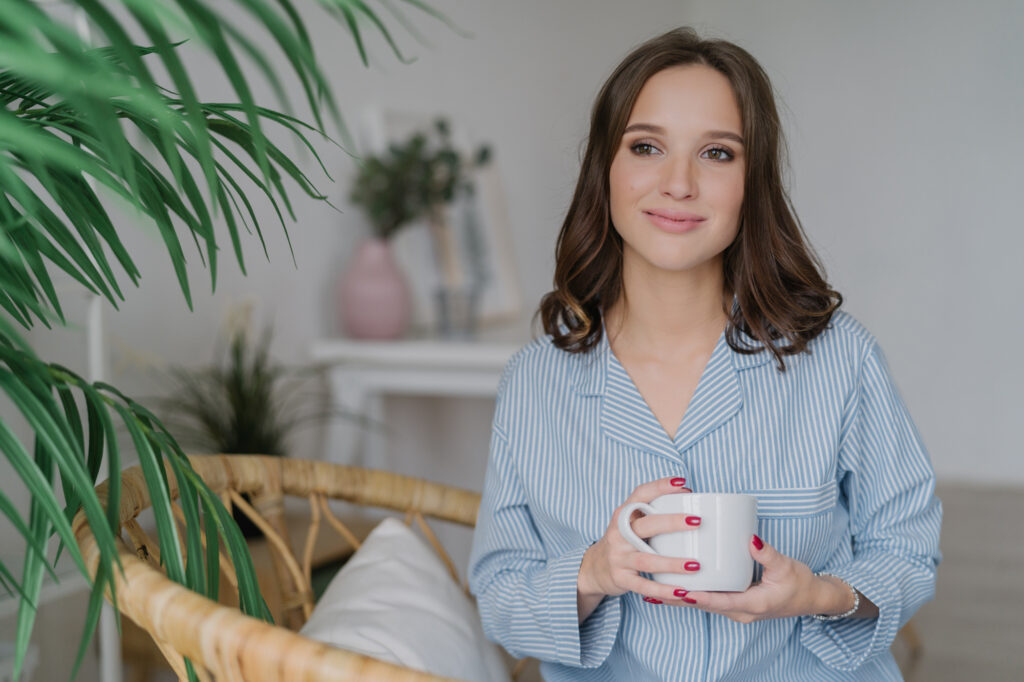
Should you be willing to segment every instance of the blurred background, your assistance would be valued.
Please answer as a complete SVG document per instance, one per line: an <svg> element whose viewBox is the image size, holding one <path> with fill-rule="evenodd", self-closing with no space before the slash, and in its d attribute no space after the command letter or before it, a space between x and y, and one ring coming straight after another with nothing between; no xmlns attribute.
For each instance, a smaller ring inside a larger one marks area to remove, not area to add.
<svg viewBox="0 0 1024 682"><path fill-rule="evenodd" d="M466 39L429 20L418 22L431 46L402 44L416 63L400 66L381 44L371 46L372 68L361 68L349 41L331 38L341 28L327 21L311 22L321 61L336 65L335 82L347 121L356 137L367 106L447 115L478 140L489 142L506 199L510 240L522 305L518 318L500 332L511 341L527 340L536 303L551 286L553 243L571 195L592 100L610 70L632 46L661 31L684 23L737 42L761 60L778 90L790 146L792 199L834 285L846 296L846 307L878 336L942 478L1024 484L1024 462L1016 435L1024 370L1015 359L1014 341L1024 335L1018 262L1024 247L1019 188L1024 175L1024 139L1018 118L1024 109L1024 46L1016 38L1024 24L1024 8L1017 2L818 3L814 2L609 2L598 0L471 2L440 0L434 3L474 36ZM231 306L252 301L258 320L274 326L274 355L286 361L303 361L314 341L339 335L335 282L369 225L366 218L346 201L355 163L325 144L325 162L337 181L320 185L342 212L315 202L296 200L297 222L289 228L296 256L293 264L280 231L268 230L270 261L264 260L255 239L245 244L250 276L226 263L215 295L204 291L205 272L194 258L195 311L190 313L174 286L162 245L143 229L127 233L146 279L120 312L106 317L111 379L129 393L148 394L147 363L191 364L208 357Z"/></svg>
<svg viewBox="0 0 1024 682"><path fill-rule="evenodd" d="M684 24L743 45L764 65L777 90L790 150L789 183L799 216L846 308L877 336L934 461L947 511L939 599L921 611L928 669L978 679L1019 679L1024 596L1010 576L1024 567L1024 538L1013 526L1024 510L1024 459L1016 428L1024 407L1024 371L1014 348L1024 333L1019 255L1024 252L1020 199L1024 168L1024 78L1024 4L1014 0L865 2L654 0L627 3L610 0L432 0L463 32L414 15L423 45L401 34L401 49L415 61L399 65L382 42L368 44L372 66L364 68L339 24L318 19L314 3L301 3L320 62L329 67L356 155L382 151L389 136L408 129L408 121L449 120L454 141L468 151L484 144L489 152L476 219L489 239L491 276L501 287L483 308L469 343L499 351L532 338L531 315L551 284L554 242L574 186L592 101L605 77L632 46L669 28ZM372 229L370 218L349 199L359 166L347 152L325 143L319 147L334 183L325 180L307 155L303 164L337 208L295 197L296 222L288 226L295 261L280 229L267 229L269 262L254 238L245 243L248 277L225 257L214 294L197 256L191 260L195 310L184 304L159 237L146 225L122 234L145 276L119 311L103 310L103 358L107 379L131 396L167 395L166 369L210 364L240 314L252 330L274 329L270 353L281 363L299 366L330 355L331 344L350 335L339 319L339 282ZM385 395L376 406L376 457L393 469L476 489L482 486L493 401L489 396L444 391ZM413 292L411 321L399 337L430 342L438 337L436 311L430 308L438 274L424 271L423 220L396 234L393 250ZM351 451L330 417L293 432L288 454L304 457L369 458ZM85 366L83 327L56 335L28 335L49 358ZM325 371L310 389L324 405L331 401L331 377ZM56 679L57 657L45 655L36 679ZM201 97L225 87L211 77ZM271 207L256 206L269 223Z"/></svg>

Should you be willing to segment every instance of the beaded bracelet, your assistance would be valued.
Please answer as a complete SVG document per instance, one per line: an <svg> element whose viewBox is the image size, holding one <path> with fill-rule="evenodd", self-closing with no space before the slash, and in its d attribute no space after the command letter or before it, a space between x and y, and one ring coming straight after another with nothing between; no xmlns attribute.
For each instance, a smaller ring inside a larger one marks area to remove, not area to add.
<svg viewBox="0 0 1024 682"><path fill-rule="evenodd" d="M848 617L854 614L858 609L860 605L860 594L850 583L841 577L832 573L826 572L818 572L814 574L819 577L828 576L835 578L848 587L854 596L854 603L852 607L844 613L833 615L812 614L812 618L819 621L828 622L840 620Z"/></svg>

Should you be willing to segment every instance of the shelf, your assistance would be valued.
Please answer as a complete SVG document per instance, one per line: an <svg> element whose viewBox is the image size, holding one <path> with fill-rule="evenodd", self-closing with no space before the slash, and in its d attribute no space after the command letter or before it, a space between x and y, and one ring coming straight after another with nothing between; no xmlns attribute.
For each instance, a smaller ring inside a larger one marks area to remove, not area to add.
<svg viewBox="0 0 1024 682"><path fill-rule="evenodd" d="M414 341L374 341L330 340L314 343L309 354L314 361L335 364L352 364L368 367L375 367L423 369L474 369L500 372L509 359L522 344L506 343L439 341L430 340Z"/></svg>
<svg viewBox="0 0 1024 682"><path fill-rule="evenodd" d="M331 392L332 411L357 415L377 424L385 423L383 396L388 395L426 397L494 398L505 365L522 344L507 342L419 340L379 341L328 340L315 343L308 353L314 361L325 365ZM343 463L386 467L381 457L383 446L381 434L361 427L356 420L338 419L331 421L325 441L325 460Z"/></svg>

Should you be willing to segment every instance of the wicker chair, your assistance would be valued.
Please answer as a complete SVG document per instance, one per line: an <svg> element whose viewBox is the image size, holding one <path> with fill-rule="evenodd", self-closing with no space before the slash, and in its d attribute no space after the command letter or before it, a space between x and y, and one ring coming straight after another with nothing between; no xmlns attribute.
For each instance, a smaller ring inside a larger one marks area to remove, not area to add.
<svg viewBox="0 0 1024 682"><path fill-rule="evenodd" d="M473 526L480 498L476 493L395 474L326 463L278 457L221 455L189 457L195 471L226 503L238 506L254 521L274 548L274 570L283 594L285 628L243 615L238 609L212 601L168 579L159 567L159 549L135 520L151 504L140 468L136 467L123 471L120 511L122 535L119 553L125 572L116 577L119 610L152 636L179 679L187 679L183 657L190 658L200 679L254 682L364 680L423 682L444 679L315 642L292 631L303 624L313 608L311 552L323 518L354 548L361 544L352 531L329 510L328 498L405 513L407 523L415 523L439 552L457 581L456 570L424 518L428 517ZM309 500L311 523L300 558L291 550L284 514L286 494ZM73 523L76 537L90 571L95 575L99 558L94 536L81 513ZM222 558L222 569L229 582L235 577L227 560ZM172 500L179 495L173 475L169 473ZM96 489L106 499L106 482ZM249 493L251 504L242 499L241 493Z"/></svg>

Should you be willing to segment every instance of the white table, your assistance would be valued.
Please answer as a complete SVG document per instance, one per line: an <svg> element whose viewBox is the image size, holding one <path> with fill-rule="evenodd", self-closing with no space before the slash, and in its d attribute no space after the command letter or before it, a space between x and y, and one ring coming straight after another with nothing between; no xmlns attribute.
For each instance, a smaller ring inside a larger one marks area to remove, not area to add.
<svg viewBox="0 0 1024 682"><path fill-rule="evenodd" d="M384 395L432 397L494 397L505 363L523 344L503 342L457 342L434 340L410 341L358 341L338 339L316 342L309 353L315 362L327 364L332 410L360 416L363 419L335 416L330 420L325 440L325 460L341 463L384 468Z"/></svg>

